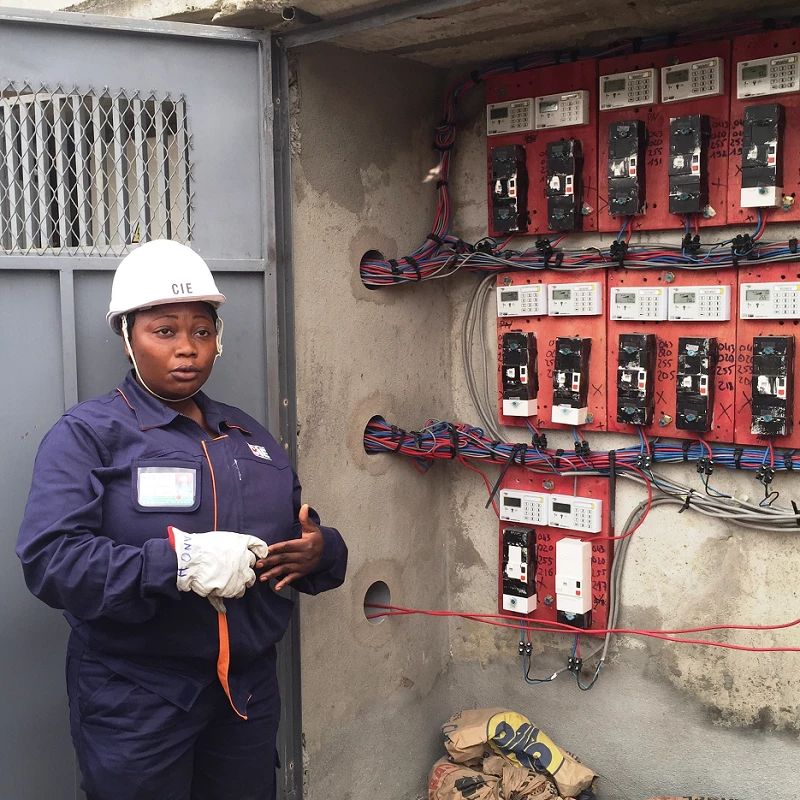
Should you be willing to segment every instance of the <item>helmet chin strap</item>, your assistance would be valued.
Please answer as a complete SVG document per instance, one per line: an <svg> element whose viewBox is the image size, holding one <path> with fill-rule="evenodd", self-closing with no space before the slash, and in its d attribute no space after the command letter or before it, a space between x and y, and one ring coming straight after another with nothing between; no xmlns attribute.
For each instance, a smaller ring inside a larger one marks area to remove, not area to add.
<svg viewBox="0 0 800 800"><path fill-rule="evenodd" d="M139 370L130 341L129 336L127 320L127 315L123 314L120 319L122 336L139 382L151 395L167 403L175 403L182 402L191 398L197 394L201 389L199 388L194 392L187 396L173 399L163 397L152 390L145 382ZM222 352L222 338L224 326L222 319L218 317L216 321L216 351L215 360L221 356Z"/></svg>

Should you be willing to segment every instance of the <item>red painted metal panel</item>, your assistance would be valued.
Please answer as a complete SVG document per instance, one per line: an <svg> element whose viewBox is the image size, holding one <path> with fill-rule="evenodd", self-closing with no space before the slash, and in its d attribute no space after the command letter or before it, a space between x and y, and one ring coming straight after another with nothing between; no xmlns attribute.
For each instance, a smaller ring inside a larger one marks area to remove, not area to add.
<svg viewBox="0 0 800 800"><path fill-rule="evenodd" d="M676 407L677 344L680 337L717 337L719 350L719 362L716 370L713 421L713 430L701 435L709 441L729 442L733 440L735 423L734 402L738 283L735 269L697 271L677 270L673 271L635 270L612 271L609 276L609 296L611 287L628 286L662 287L666 293L668 286L715 285L727 285L731 287L731 321L723 322L649 321L644 322L608 320L608 430L636 434L636 427L616 421L618 344L620 333L655 333L657 337L657 357L655 391L655 411L653 424L642 429L651 436L697 439L700 433L680 430L675 427Z"/></svg>
<svg viewBox="0 0 800 800"><path fill-rule="evenodd" d="M569 138L581 139L584 153L583 182L584 188L584 203L593 209L583 219L583 231L596 231L598 218L597 149L597 124L598 90L597 63L594 59L545 67L497 76L487 79L487 103L493 103L584 89L589 91L589 125L534 131L510 135L486 137L489 156L489 176L491 168L491 148L500 145L518 144L525 146L529 178L528 207L531 221L528 235L546 234L548 230L547 201L545 194L546 166L546 143ZM489 185L489 228L491 232L491 189Z"/></svg>
<svg viewBox="0 0 800 800"><path fill-rule="evenodd" d="M593 604L592 628L605 628L608 617L608 593L610 569L613 555L613 542L603 538L611 535L609 518L609 485L607 477L579 477L576 483L573 478L535 474L518 467L511 467L504 480L502 487L544 493L552 493L598 498L603 502L602 531L596 534L583 533L545 526L536 526L538 566L536 576L538 603L537 610L528 615L518 615L522 618L552 622L556 621L555 592L555 545L562 538L571 538L592 541L592 582ZM498 603L499 613L508 614L502 608L502 530L506 527L530 527L512 522L500 521L499 534ZM547 481L549 488L544 487Z"/></svg>
<svg viewBox="0 0 800 800"><path fill-rule="evenodd" d="M729 105L728 90L730 82L731 42L719 41L661 51L600 60L599 76L653 67L660 69L665 66L715 57L724 58L726 94L688 101L599 112L598 137L599 230L603 232L617 232L624 221L624 217L613 217L608 214L608 190L607 169L608 147L608 125L616 120L639 119L645 121L649 139L646 164L646 186L647 206L645 214L632 218L633 230L667 230L685 227L685 216L669 214L669 191L668 168L670 118L693 114L705 114L711 117L711 136L709 156L709 203L717 215L708 219L698 214L699 227L726 225L727 209Z"/></svg>
<svg viewBox="0 0 800 800"><path fill-rule="evenodd" d="M795 336L795 349L800 343L800 320L740 320L737 324L736 427L735 442L742 445L752 444L765 445L767 440L751 434L751 411L752 343L755 336ZM765 265L742 264L739 273L739 283L760 282L800 282L800 262ZM800 397L800 370L795 356L794 391L794 425L791 435L775 437L775 446L794 448L800 447L800 423L797 408Z"/></svg>
<svg viewBox="0 0 800 800"><path fill-rule="evenodd" d="M530 271L508 273L498 278L498 286L521 285L533 283L598 283L604 300L603 314L594 316L556 317L514 317L498 318L497 367L499 421L501 425L525 427L525 418L502 415L502 334L511 331L535 332L537 340L539 390L538 401L538 416L530 420L537 428L546 429L570 430L571 426L551 422L551 413L555 342L556 338L578 336L592 339L592 352L590 361L588 406L592 421L580 427L583 431L606 430L606 371L603 364L606 348L606 322L607 280L606 269L579 271L574 273Z"/></svg>
<svg viewBox="0 0 800 800"><path fill-rule="evenodd" d="M762 33L738 38L733 42L730 129L728 196L728 223L733 224L755 224L757 217L757 209L740 207L742 138L744 108L748 106L779 103L785 107L785 123L783 145L784 193L793 196L800 191L800 93L794 93L738 100L736 96L736 63L743 61L800 51L800 31L795 29ZM784 222L800 220L800 199L787 212L780 208L767 210L767 221Z"/></svg>

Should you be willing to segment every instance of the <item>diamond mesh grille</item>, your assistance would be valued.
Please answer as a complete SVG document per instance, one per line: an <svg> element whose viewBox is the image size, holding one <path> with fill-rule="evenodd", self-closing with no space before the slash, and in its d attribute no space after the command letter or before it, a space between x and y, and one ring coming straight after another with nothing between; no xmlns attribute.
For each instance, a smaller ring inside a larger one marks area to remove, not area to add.
<svg viewBox="0 0 800 800"><path fill-rule="evenodd" d="M185 96L174 99L169 95L84 90L31 85L0 78L0 253L64 253L93 256L122 255L133 244L163 237L186 243L191 242L193 193L190 155L191 145Z"/></svg>

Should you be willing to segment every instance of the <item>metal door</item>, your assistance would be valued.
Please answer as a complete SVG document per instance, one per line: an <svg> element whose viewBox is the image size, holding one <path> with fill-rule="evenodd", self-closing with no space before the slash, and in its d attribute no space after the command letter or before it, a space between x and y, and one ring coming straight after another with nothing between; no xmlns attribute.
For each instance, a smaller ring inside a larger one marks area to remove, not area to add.
<svg viewBox="0 0 800 800"><path fill-rule="evenodd" d="M118 337L111 335L104 322L113 270L129 248L150 238L169 237L188 243L208 260L229 303L226 307L226 349L207 388L210 396L243 407L277 432L279 423L277 318L269 56L269 40L254 32L75 15L0 11L0 424L0 773L0 797L18 800L71 800L82 795L68 732L63 669L67 622L27 593L13 549L39 441L62 412L76 402L113 389L128 369Z"/></svg>

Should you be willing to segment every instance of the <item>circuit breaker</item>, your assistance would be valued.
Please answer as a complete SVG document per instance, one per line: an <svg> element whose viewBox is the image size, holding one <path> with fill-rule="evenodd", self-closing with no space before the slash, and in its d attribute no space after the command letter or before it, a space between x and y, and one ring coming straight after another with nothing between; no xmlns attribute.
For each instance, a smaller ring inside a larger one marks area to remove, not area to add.
<svg viewBox="0 0 800 800"><path fill-rule="evenodd" d="M582 425L586 423L588 410L589 369L591 349L591 338L560 337L556 339L553 378L553 396L551 414L551 422L567 425Z"/></svg>
<svg viewBox="0 0 800 800"><path fill-rule="evenodd" d="M546 143L546 190L548 210L548 228L552 231L576 231L581 229L583 217L582 213L583 199L582 181L583 153L581 141L573 138Z"/></svg>
<svg viewBox="0 0 800 800"><path fill-rule="evenodd" d="M707 115L695 114L670 119L670 152L668 172L669 178L669 212L675 214L692 214L701 213L708 205L708 148L710 137L710 121Z"/></svg>
<svg viewBox="0 0 800 800"><path fill-rule="evenodd" d="M656 335L652 334L625 333L619 336L617 371L617 422L631 425L646 426L652 424L654 413L654 394L656 359Z"/></svg>
<svg viewBox="0 0 800 800"><path fill-rule="evenodd" d="M528 191L528 176L526 163L525 148L519 145L493 147L491 153L492 175L491 181L492 221L494 231L499 234L504 234L528 231L527 197Z"/></svg>
<svg viewBox="0 0 800 800"><path fill-rule="evenodd" d="M647 140L647 131L644 121L636 119L609 123L608 136L608 162L607 166L608 184L608 213L613 216L628 216L643 213L646 199L645 174L645 159Z"/></svg>
<svg viewBox="0 0 800 800"><path fill-rule="evenodd" d="M497 317L532 316L547 315L547 286L543 284L524 284L517 286L502 286L497 288Z"/></svg>
<svg viewBox="0 0 800 800"><path fill-rule="evenodd" d="M531 417L537 414L538 379L536 338L534 332L505 332L502 337L502 388L503 396L502 409L504 415L511 416Z"/></svg>
<svg viewBox="0 0 800 800"><path fill-rule="evenodd" d="M591 628L592 616L591 553L591 542L575 539L565 538L556 542L556 574L555 579L557 622L582 629Z"/></svg>
<svg viewBox="0 0 800 800"><path fill-rule="evenodd" d="M780 104L767 104L756 106L749 106L744 108L742 138L741 204L742 208L756 208L779 207L783 204L783 162L782 143L785 120L784 107Z"/></svg>
<svg viewBox="0 0 800 800"><path fill-rule="evenodd" d="M532 528L506 527L502 532L503 553L502 570L502 608L513 613L529 614L537 609L536 577L537 563L536 533Z"/></svg>
<svg viewBox="0 0 800 800"><path fill-rule="evenodd" d="M676 429L702 433L712 431L716 366L718 358L718 343L716 337L679 337L678 342L676 384Z"/></svg>
<svg viewBox="0 0 800 800"><path fill-rule="evenodd" d="M793 400L795 343L794 336L758 336L753 338L752 363L752 411L751 434L765 437L784 436L791 434L793 423Z"/></svg>

